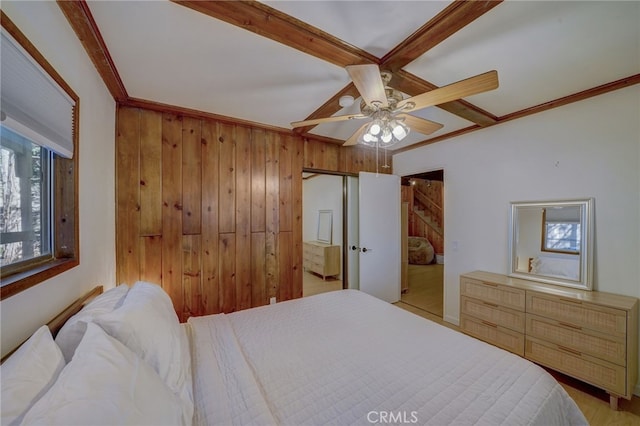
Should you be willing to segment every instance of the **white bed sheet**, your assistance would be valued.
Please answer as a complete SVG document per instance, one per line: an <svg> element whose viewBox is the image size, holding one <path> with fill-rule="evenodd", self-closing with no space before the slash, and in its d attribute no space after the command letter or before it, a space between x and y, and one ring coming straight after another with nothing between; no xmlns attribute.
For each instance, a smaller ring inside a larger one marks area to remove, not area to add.
<svg viewBox="0 0 640 426"><path fill-rule="evenodd" d="M560 385L545 371L529 361L424 319L358 291L343 290L230 314L191 318L195 406L195 424L272 424L295 425L336 424L368 424L385 416L417 424L542 425L587 424L582 413Z"/></svg>

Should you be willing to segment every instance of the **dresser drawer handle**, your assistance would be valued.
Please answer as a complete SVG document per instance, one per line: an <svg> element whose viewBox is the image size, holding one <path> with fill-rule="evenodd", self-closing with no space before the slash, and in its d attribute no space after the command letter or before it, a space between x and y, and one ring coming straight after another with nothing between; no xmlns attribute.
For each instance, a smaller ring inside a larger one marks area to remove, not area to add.
<svg viewBox="0 0 640 426"><path fill-rule="evenodd" d="M492 303L484 301L482 303L485 305L496 308L500 307L499 306L499 305Z"/></svg>
<svg viewBox="0 0 640 426"><path fill-rule="evenodd" d="M563 351L568 352L577 356L582 356L582 353L578 351L572 349L559 345L558 344L558 348Z"/></svg>
<svg viewBox="0 0 640 426"><path fill-rule="evenodd" d="M498 287L498 284L489 282L482 282L483 285L486 285L494 287Z"/></svg>
<svg viewBox="0 0 640 426"><path fill-rule="evenodd" d="M498 327L497 324L492 323L488 321L482 320L481 321L482 323L486 325L491 327L496 328Z"/></svg>
<svg viewBox="0 0 640 426"><path fill-rule="evenodd" d="M563 302L567 302L575 304L582 304L582 301L573 299L569 299L562 298L558 299Z"/></svg>
<svg viewBox="0 0 640 426"><path fill-rule="evenodd" d="M566 323L562 322L557 323L562 326L578 330L582 330L582 327Z"/></svg>

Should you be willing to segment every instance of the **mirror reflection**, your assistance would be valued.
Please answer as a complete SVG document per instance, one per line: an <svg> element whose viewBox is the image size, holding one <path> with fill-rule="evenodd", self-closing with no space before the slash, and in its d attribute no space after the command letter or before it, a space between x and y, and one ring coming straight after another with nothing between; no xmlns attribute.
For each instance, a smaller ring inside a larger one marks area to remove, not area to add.
<svg viewBox="0 0 640 426"><path fill-rule="evenodd" d="M515 202L511 204L510 251L510 275L522 278L554 284L587 289L591 290L592 249L590 241L592 237L592 219L593 199L582 200L539 202Z"/></svg>
<svg viewBox="0 0 640 426"><path fill-rule="evenodd" d="M319 210L318 216L318 220L317 241L323 242L328 244L332 244L332 210Z"/></svg>

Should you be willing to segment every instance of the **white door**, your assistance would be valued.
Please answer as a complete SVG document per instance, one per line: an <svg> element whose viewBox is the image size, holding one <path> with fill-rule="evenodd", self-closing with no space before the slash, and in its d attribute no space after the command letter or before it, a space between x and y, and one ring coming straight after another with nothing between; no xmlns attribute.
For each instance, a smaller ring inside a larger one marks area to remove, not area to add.
<svg viewBox="0 0 640 426"><path fill-rule="evenodd" d="M359 289L378 298L391 303L397 302L401 296L401 251L400 247L401 237L401 211L400 176L393 175L359 172L359 245L360 249L359 258Z"/></svg>

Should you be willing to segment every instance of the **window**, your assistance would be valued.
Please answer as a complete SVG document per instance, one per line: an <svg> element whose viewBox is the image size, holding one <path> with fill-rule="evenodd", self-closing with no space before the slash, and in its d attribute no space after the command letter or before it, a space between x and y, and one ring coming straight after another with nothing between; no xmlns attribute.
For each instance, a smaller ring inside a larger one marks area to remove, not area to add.
<svg viewBox="0 0 640 426"><path fill-rule="evenodd" d="M0 148L0 185L3 189L0 200L0 265L5 273L27 262L50 259L52 251L50 230L51 224L50 198L51 178L50 173L51 151L37 144L2 125L0 132L1 143Z"/></svg>
<svg viewBox="0 0 640 426"><path fill-rule="evenodd" d="M0 113L0 299L6 298L69 269L79 264L77 178L78 127L77 114L79 99L74 92L5 14L0 9L2 45Z"/></svg>
<svg viewBox="0 0 640 426"><path fill-rule="evenodd" d="M543 209L543 220L542 251L572 254L579 254L581 245L580 210L579 206L566 206L559 208L547 208Z"/></svg>

